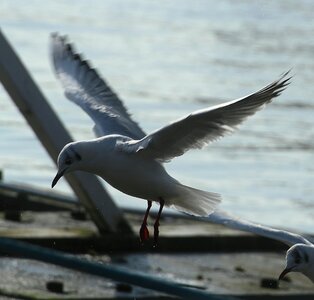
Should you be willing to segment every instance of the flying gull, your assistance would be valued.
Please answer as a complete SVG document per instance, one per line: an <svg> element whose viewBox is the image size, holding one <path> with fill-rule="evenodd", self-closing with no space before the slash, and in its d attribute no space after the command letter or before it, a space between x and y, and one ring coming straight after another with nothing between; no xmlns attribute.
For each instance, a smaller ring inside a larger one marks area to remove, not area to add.
<svg viewBox="0 0 314 300"><path fill-rule="evenodd" d="M51 41L52 59L56 74L65 90L66 97L81 107L91 118L95 122L94 131L99 138L74 142L65 145L58 157L58 171L52 183L52 188L62 176L70 172L78 170L92 173L101 177L112 186L126 194L147 200L147 207L140 231L140 238L142 242L149 238L149 232L147 228L147 218L153 201L161 204L154 225L154 242L157 243L159 232L159 221L164 205L173 207L180 211L197 216L206 216L213 212L221 200L221 196L217 193L204 191L183 185L167 173L163 164L193 148L201 148L209 143L214 141L231 132L248 117L269 103L283 91L289 83L288 71L277 80L254 93L239 99L193 112L147 135L131 117L123 103L117 95L99 75L95 69L74 50L72 45L68 42L66 37L53 33Z"/></svg>

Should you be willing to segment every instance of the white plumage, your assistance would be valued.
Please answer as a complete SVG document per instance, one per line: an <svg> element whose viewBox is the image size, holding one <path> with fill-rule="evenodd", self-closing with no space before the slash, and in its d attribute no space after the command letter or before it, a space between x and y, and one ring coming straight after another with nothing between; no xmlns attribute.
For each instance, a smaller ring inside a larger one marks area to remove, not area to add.
<svg viewBox="0 0 314 300"><path fill-rule="evenodd" d="M96 140L76 142L64 147L58 158L58 173L53 182L53 186L63 174L76 170L91 172L100 176L114 187L127 194L147 200L149 205L145 215L143 225L145 225L151 201L155 201L161 203L159 212L155 225L155 240L158 235L158 223L163 205L173 206L181 211L198 216L205 216L212 212L220 201L220 194L202 191L183 185L169 175L161 163L183 154L191 148L200 148L232 131L249 116L253 114L280 94L289 83L289 78L286 73L277 80L258 91L245 97L223 104L194 112L147 135L132 118L123 104L116 94L89 64L73 51L73 47L66 41L65 37L53 33L52 38L52 58L55 71L65 90L66 97L81 107L95 122L95 133L100 137ZM141 232L142 239L146 239L147 229L142 225Z"/></svg>
<svg viewBox="0 0 314 300"><path fill-rule="evenodd" d="M307 276L314 284L314 245L301 235L265 226L239 218L219 209L214 212L205 219L213 223L223 225L227 227L263 236L280 241L286 244L290 247L287 251L286 258L286 266L279 276L281 280L288 272L300 272Z"/></svg>

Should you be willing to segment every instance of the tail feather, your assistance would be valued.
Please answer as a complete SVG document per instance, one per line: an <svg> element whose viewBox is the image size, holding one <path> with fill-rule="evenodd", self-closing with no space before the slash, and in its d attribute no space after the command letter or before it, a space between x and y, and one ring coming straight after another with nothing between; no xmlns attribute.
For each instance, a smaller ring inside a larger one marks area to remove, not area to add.
<svg viewBox="0 0 314 300"><path fill-rule="evenodd" d="M179 196L171 200L170 206L171 206L178 210L192 215L201 216L207 216L215 210L217 206L221 201L221 197L219 193L208 192L196 189L182 185L178 185Z"/></svg>

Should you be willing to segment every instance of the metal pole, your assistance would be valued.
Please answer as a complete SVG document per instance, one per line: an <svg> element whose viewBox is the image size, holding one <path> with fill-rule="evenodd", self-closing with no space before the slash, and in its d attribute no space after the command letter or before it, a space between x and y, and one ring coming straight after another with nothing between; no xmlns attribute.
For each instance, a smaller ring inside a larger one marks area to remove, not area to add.
<svg viewBox="0 0 314 300"><path fill-rule="evenodd" d="M0 250L10 254L16 254L21 255L26 258L33 259L79 271L106 278L116 281L123 282L149 289L180 297L184 299L197 300L235 300L234 298L214 295L204 291L182 286L177 283L169 281L147 274L131 271L125 268L118 267L96 263L81 259L74 256L57 251L48 249L12 239L6 238L0 238Z"/></svg>
<svg viewBox="0 0 314 300"><path fill-rule="evenodd" d="M56 162L59 153L65 144L69 143L72 139L36 84L0 30L0 80L10 96L39 139L53 160ZM122 227L124 231L131 232L131 228L123 217L121 210L117 207L96 176L90 174L78 172L65 176L68 182L82 204L90 215L100 232L119 232Z"/></svg>

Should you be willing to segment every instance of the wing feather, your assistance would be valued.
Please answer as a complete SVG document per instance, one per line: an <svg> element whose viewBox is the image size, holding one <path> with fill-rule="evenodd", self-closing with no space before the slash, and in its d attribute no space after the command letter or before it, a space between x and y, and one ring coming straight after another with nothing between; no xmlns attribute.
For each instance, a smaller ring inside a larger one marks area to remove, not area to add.
<svg viewBox="0 0 314 300"><path fill-rule="evenodd" d="M183 154L190 149L195 148L202 148L210 142L214 141L229 133L233 132L246 118L252 115L280 94L287 86L291 77L287 77L288 71L277 80L258 91L242 98L219 105L194 112L146 136L142 139L137 141L130 141L118 146L125 152L141 152L141 154L154 158L161 161L168 161L174 157L179 156Z"/></svg>
<svg viewBox="0 0 314 300"><path fill-rule="evenodd" d="M301 244L312 245L309 241L302 236L298 234L293 233L283 230L276 229L255 223L241 219L230 214L222 210L217 210L204 219L211 222L216 224L220 224L230 228L243 231L252 233L280 241L286 244L290 247L296 244Z"/></svg>
<svg viewBox="0 0 314 300"><path fill-rule="evenodd" d="M136 139L140 139L146 135L137 123L133 121L122 102L113 90L109 86L99 75L96 70L92 68L88 62L75 52L72 45L68 43L66 37L53 33L51 39L52 58L54 69L64 88L66 97L81 107L92 119L95 123L94 132L99 136L111 134L121 134Z"/></svg>

